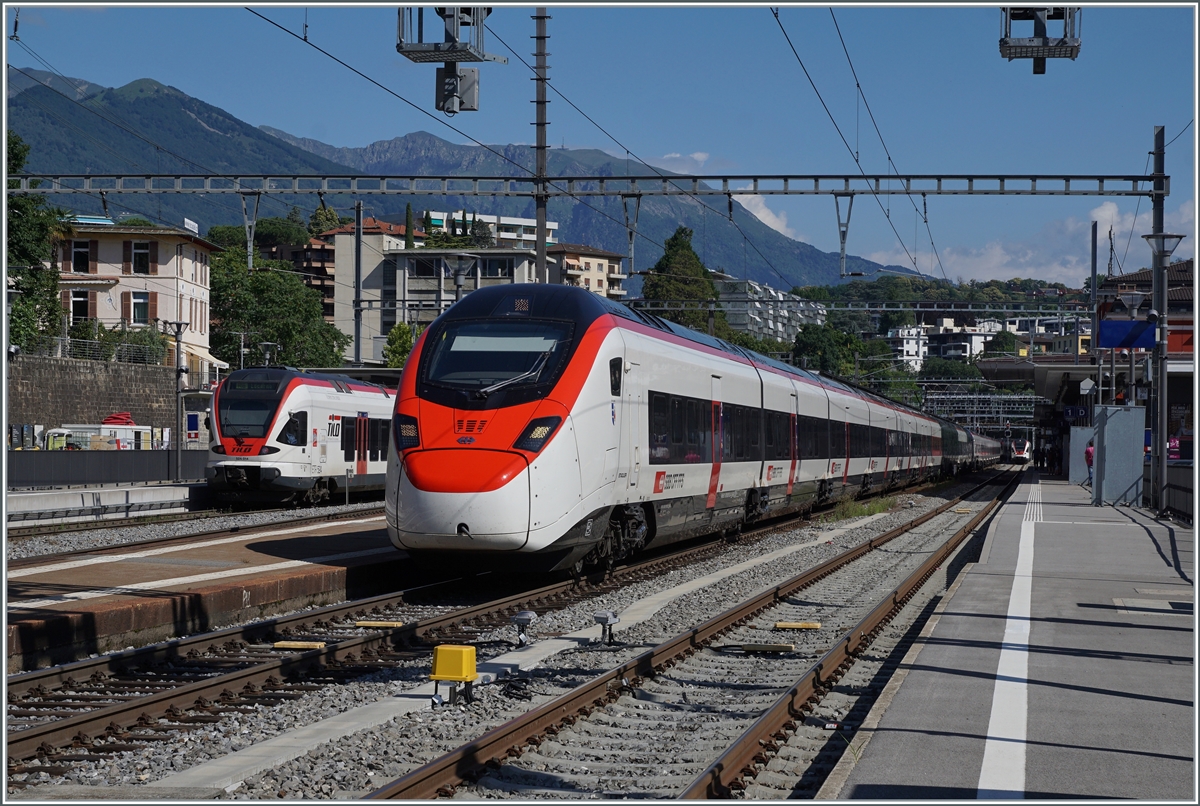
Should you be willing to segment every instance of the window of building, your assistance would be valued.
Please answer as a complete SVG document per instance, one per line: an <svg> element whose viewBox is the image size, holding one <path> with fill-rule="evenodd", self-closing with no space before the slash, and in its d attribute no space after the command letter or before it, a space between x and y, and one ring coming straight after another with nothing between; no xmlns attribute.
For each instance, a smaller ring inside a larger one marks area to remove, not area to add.
<svg viewBox="0 0 1200 806"><path fill-rule="evenodd" d="M482 276L489 278L505 278L512 277L513 272L514 258L488 258L483 261L483 265L481 268Z"/></svg>
<svg viewBox="0 0 1200 806"><path fill-rule="evenodd" d="M604 280L602 279L598 279L597 282L597 288L599 289L603 289L604 287Z"/></svg>
<svg viewBox="0 0 1200 806"><path fill-rule="evenodd" d="M132 269L134 273L143 274L150 274L150 243L134 241L132 251Z"/></svg>
<svg viewBox="0 0 1200 806"><path fill-rule="evenodd" d="M586 261L584 263L584 270L586 271L590 271L591 269L591 263Z"/></svg>
<svg viewBox="0 0 1200 806"><path fill-rule="evenodd" d="M90 250L89 241L83 240L73 240L72 262L71 271L77 273L88 273L90 266Z"/></svg>
<svg viewBox="0 0 1200 806"><path fill-rule="evenodd" d="M71 311L72 321L76 321L89 318L89 292L85 290L73 290L71 293Z"/></svg>
<svg viewBox="0 0 1200 806"><path fill-rule="evenodd" d="M584 279L585 287L590 288L590 278L586 278Z"/></svg>
<svg viewBox="0 0 1200 806"><path fill-rule="evenodd" d="M437 277L439 273L436 259L413 259L411 263L411 276L416 277Z"/></svg>
<svg viewBox="0 0 1200 806"><path fill-rule="evenodd" d="M135 324L149 324L149 292L132 292L132 322Z"/></svg>

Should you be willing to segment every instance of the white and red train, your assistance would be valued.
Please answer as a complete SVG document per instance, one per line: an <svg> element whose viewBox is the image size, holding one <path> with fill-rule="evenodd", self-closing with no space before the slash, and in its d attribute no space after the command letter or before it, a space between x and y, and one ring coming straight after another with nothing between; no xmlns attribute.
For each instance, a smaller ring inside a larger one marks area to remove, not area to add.
<svg viewBox="0 0 1200 806"><path fill-rule="evenodd" d="M580 569L699 534L735 529L759 518L995 462L1000 458L1000 442L973 434L949 422L571 287L538 284L485 287L461 299L423 333L406 364L397 394L385 494L387 524L392 543L417 558L531 570Z"/></svg>
<svg viewBox="0 0 1200 806"><path fill-rule="evenodd" d="M319 502L348 488L355 492L378 492L384 487L395 396L381 386L338 375L306 373L287 367L259 367L234 371L223 380L214 392L208 425L212 438L206 472L209 489L218 500L249 503Z"/></svg>

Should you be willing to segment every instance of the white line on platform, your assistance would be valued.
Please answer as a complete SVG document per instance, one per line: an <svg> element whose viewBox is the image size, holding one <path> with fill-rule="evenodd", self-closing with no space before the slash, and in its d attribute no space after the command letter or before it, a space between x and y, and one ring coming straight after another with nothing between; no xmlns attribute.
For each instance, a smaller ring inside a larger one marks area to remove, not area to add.
<svg viewBox="0 0 1200 806"><path fill-rule="evenodd" d="M237 576L265 573L292 568L386 553L399 553L393 546L378 548L305 559L287 561L266 565L252 565L237 569L230 569L191 576L137 583L124 586L81 591L35 600L9 602L8 610L34 608L74 601L128 594Z"/></svg>
<svg viewBox="0 0 1200 806"><path fill-rule="evenodd" d="M1018 554L1010 596L1006 626L996 676L996 681L977 793L978 799L1021 799L1025 795L1028 703L1028 651L1029 647L1035 524L1041 515L1040 486L1035 482L1031 487L1022 524Z"/></svg>
<svg viewBox="0 0 1200 806"><path fill-rule="evenodd" d="M91 557L65 562L8 571L7 578L12 579L106 563L112 563L135 558L141 558L226 544L301 533L315 528L323 528L323 525L311 524L307 526L265 532L249 533L207 541L133 552ZM329 525L360 525L382 520L384 516L380 515L367 518L334 522Z"/></svg>

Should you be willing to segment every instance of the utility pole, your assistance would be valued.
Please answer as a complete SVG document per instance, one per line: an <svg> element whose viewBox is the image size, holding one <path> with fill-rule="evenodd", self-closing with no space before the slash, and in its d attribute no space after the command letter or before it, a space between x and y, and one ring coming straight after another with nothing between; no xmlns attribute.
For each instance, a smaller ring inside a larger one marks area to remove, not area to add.
<svg viewBox="0 0 1200 806"><path fill-rule="evenodd" d="M362 232L363 226L362 203L359 199L355 204L355 237L353 318L354 326L354 367L362 366L361 345L362 305Z"/></svg>
<svg viewBox="0 0 1200 806"><path fill-rule="evenodd" d="M546 86L547 76L546 21L549 17L546 7L537 7L535 11L536 30L535 75L536 87L536 161L535 165L536 245L536 275L539 282L548 282L546 241L547 237L547 151Z"/></svg>
<svg viewBox="0 0 1200 806"><path fill-rule="evenodd" d="M1156 511L1161 513L1166 511L1165 491L1167 484L1167 468L1169 452L1168 347L1167 307L1168 301L1166 262L1169 258L1158 249L1152 249L1152 294L1153 304L1158 313L1158 335L1156 351L1158 357L1157 412L1157 429L1152 430L1152 454L1156 457L1154 479L1155 503ZM1164 233L1163 225L1165 194L1165 131L1163 126L1155 126L1154 131L1153 170L1155 192L1152 198L1152 234L1158 235Z"/></svg>
<svg viewBox="0 0 1200 806"><path fill-rule="evenodd" d="M177 379L176 400L175 434L174 441L175 446L174 481L178 482L182 481L182 455L183 441L182 418L182 403L184 387L184 377L188 372L187 368L182 365L182 348L181 337L183 330L189 326L190 322L160 320L159 324L163 327L163 332L173 336L175 340L175 363Z"/></svg>
<svg viewBox="0 0 1200 806"><path fill-rule="evenodd" d="M248 336L256 335L260 334L256 331L231 331L239 336L239 369L244 369L245 338Z"/></svg>

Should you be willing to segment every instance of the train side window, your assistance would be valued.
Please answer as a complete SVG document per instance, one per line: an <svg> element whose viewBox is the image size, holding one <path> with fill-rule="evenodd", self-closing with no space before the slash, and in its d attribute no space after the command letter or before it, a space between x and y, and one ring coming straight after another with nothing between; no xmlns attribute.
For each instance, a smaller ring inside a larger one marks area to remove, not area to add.
<svg viewBox="0 0 1200 806"><path fill-rule="evenodd" d="M670 459L669 430L669 403L667 395L655 392L651 397L651 411L649 441L650 463L669 463Z"/></svg>
<svg viewBox="0 0 1200 806"><path fill-rule="evenodd" d="M702 432L701 415L701 408L706 403L693 399L689 399L685 401L686 431L686 449L684 461L690 463L695 463L705 461L707 457L701 449L707 442L706 438L707 434Z"/></svg>
<svg viewBox="0 0 1200 806"><path fill-rule="evenodd" d="M609 364L610 372L610 389L612 397L619 397L621 394L621 387L623 364L623 359L619 357L610 360Z"/></svg>
<svg viewBox="0 0 1200 806"><path fill-rule="evenodd" d="M673 395L670 399L671 421L671 441L672 445L682 445L684 441L685 430L684 401L679 397Z"/></svg>
<svg viewBox="0 0 1200 806"><path fill-rule="evenodd" d="M379 461L380 457L380 449L383 444L380 438L381 431L380 426L383 421L376 419L370 419L368 422L368 433L369 439L368 443L369 457L369 461Z"/></svg>
<svg viewBox="0 0 1200 806"><path fill-rule="evenodd" d="M357 418L352 417L344 414L341 420L341 447L344 453L344 461L351 462L355 461L357 445Z"/></svg>
<svg viewBox="0 0 1200 806"><path fill-rule="evenodd" d="M723 461L731 461L735 458L734 447L735 436L734 431L734 406L726 404L721 407L721 432L722 444L721 448Z"/></svg>
<svg viewBox="0 0 1200 806"><path fill-rule="evenodd" d="M279 434L276 441L283 444L295 446L302 446L306 444L307 426L307 411L290 412L290 417Z"/></svg>
<svg viewBox="0 0 1200 806"><path fill-rule="evenodd" d="M747 409L748 418L747 427L749 442L748 458L754 460L759 460L763 457L760 449L762 425L762 411L758 409Z"/></svg>

